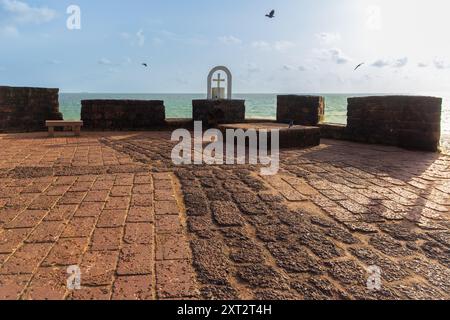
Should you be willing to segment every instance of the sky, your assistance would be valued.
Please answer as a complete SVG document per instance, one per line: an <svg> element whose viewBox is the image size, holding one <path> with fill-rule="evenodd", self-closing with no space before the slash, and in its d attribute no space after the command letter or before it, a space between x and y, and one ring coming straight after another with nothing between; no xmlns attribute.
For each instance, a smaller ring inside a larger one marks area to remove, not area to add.
<svg viewBox="0 0 450 320"><path fill-rule="evenodd" d="M450 43L448 36L450 29L450 0L268 0L121 0L0 0L0 85L58 87L64 92L147 93L206 93L206 78L210 69L217 65L226 65L233 72L233 89L235 93L417 93L450 92ZM69 29L66 21L74 16L66 11L71 4L80 8L80 29ZM264 16L272 9L276 10L274 20ZM355 65L366 63L354 72ZM142 66L143 62L148 63L148 69Z"/></svg>

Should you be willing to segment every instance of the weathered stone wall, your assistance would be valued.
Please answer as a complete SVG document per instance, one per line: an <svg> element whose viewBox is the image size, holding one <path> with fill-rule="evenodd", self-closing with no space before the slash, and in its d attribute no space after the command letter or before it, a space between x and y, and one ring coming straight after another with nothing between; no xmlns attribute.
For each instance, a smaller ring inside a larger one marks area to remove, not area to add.
<svg viewBox="0 0 450 320"><path fill-rule="evenodd" d="M324 98L320 96L285 95L279 95L277 98L277 122L284 122L294 121L295 125L315 126L322 121L324 114Z"/></svg>
<svg viewBox="0 0 450 320"><path fill-rule="evenodd" d="M433 97L409 96L376 96L372 97L348 98L348 118L347 131L352 140L369 143L375 143L398 146L406 148L434 151L438 150L440 139L441 127L441 111L442 99Z"/></svg>
<svg viewBox="0 0 450 320"><path fill-rule="evenodd" d="M193 121L202 121L204 126L208 127L212 127L219 124L229 124L245 122L245 100L193 100Z"/></svg>
<svg viewBox="0 0 450 320"><path fill-rule="evenodd" d="M84 122L84 128L96 130L140 130L156 128L165 126L165 107L163 101L155 100L81 100L82 107L81 114L81 118Z"/></svg>
<svg viewBox="0 0 450 320"><path fill-rule="evenodd" d="M347 126L342 124L321 123L317 126L320 128L320 132L321 138L340 140L351 140L349 135L348 134Z"/></svg>
<svg viewBox="0 0 450 320"><path fill-rule="evenodd" d="M45 120L63 120L62 114L59 111L59 104L58 97L59 89L20 87L16 87L0 86L0 131L7 132L36 131L45 130Z"/></svg>

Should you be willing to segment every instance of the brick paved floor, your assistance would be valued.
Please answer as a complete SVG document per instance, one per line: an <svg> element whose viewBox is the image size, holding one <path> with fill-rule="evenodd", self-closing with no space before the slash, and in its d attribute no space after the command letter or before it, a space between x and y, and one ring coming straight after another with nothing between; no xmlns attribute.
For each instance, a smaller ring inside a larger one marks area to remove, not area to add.
<svg viewBox="0 0 450 320"><path fill-rule="evenodd" d="M258 299L450 299L450 158L445 155L405 151L400 149L325 140L320 147L304 150L288 150L281 153L281 173L272 177L261 177L256 166L203 166L174 167L170 160L171 144L168 133L85 133L82 138L64 137L49 139L43 134L0 135L0 299L203 299L221 298ZM366 288L369 266L378 266L382 273L382 289L375 292ZM67 290L67 266L80 266L82 290Z"/></svg>

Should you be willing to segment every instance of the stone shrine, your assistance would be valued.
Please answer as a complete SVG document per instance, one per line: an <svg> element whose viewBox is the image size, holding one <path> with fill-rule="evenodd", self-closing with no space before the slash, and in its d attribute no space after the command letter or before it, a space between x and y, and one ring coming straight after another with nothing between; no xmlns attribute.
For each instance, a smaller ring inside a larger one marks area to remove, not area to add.
<svg viewBox="0 0 450 320"><path fill-rule="evenodd" d="M224 66L217 66L210 70L207 79L207 100L193 100L193 121L202 121L204 126L208 127L212 127L219 124L240 123L245 121L245 100L240 100L232 99L232 75L230 70ZM216 79L213 79L214 74L220 71L224 72L226 75L226 80L222 79L222 75L219 73ZM221 84L226 81L226 93ZM216 86L213 88L213 82L216 82Z"/></svg>

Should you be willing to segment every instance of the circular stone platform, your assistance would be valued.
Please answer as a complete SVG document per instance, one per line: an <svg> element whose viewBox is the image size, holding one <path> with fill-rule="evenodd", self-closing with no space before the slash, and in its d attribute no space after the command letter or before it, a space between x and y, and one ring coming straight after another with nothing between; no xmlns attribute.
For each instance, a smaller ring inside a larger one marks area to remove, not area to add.
<svg viewBox="0 0 450 320"><path fill-rule="evenodd" d="M241 129L245 131L250 129L254 129L259 133L260 130L268 130L269 132L268 136L270 141L270 130L279 130L280 148L303 148L316 146L320 145L320 128L296 125L290 128L288 124L269 122L264 122L262 123L247 123L229 124L219 125L218 129L224 132L228 129L236 130Z"/></svg>

